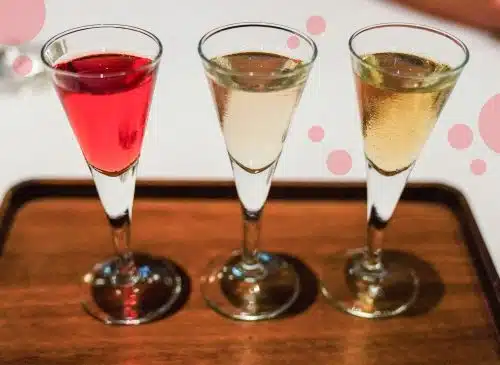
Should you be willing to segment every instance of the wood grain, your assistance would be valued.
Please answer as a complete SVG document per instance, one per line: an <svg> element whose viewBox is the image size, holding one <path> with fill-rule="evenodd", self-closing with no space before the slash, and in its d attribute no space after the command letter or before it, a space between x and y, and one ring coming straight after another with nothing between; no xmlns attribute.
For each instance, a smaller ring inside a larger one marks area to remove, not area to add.
<svg viewBox="0 0 500 365"><path fill-rule="evenodd" d="M387 246L418 267L423 283L422 297L411 314L388 320L365 320L338 313L319 294L296 314L277 320L255 323L235 322L219 316L206 307L199 291L199 279L207 262L213 255L228 253L239 245L241 224L239 207L230 188L215 190L206 185L197 192L185 193L197 188L194 184L186 185L180 198L175 198L177 188L171 184L162 189L159 184L152 190L139 186L134 208L133 245L136 249L172 258L191 278L192 293L179 310L161 321L137 327L109 327L95 321L81 311L79 301L81 276L96 262L113 253L103 211L91 188L79 183L60 186L54 182L44 194L36 193L36 187L24 187L21 198L15 191L11 202L22 206L13 217L11 230L6 234L0 268L0 364L120 364L124 365L187 364L191 365L218 364L258 365L295 364L382 364L386 365L417 364L499 364L497 342L481 286L468 251L466 239L474 239L457 214L442 202L425 200L425 191L417 187L409 189L409 193L424 198L402 200L387 233ZM273 190L273 198L266 207L263 228L263 247L272 251L285 252L305 263L303 269L321 277L323 262L329 254L347 248L354 248L363 244L366 209L360 186L338 188L333 185L323 190L340 197L334 200L312 188L282 188ZM309 295L315 295L314 281L307 289ZM301 199L285 199L287 194L297 197L302 190Z"/></svg>

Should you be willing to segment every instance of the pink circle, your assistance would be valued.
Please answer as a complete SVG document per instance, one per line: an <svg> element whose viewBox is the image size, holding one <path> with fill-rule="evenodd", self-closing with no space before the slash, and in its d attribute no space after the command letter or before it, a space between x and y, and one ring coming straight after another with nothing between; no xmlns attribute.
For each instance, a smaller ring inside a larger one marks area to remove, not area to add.
<svg viewBox="0 0 500 365"><path fill-rule="evenodd" d="M0 0L0 44L15 46L32 40L38 35L43 26L45 19L45 4L44 0Z"/></svg>
<svg viewBox="0 0 500 365"><path fill-rule="evenodd" d="M19 75L24 77L25 76L32 72L33 63L30 57L22 55L15 59L12 65L13 70Z"/></svg>
<svg viewBox="0 0 500 365"><path fill-rule="evenodd" d="M300 41L298 37L294 35L293 35L288 38L287 43L288 48L293 49L295 49L299 47L300 43Z"/></svg>
<svg viewBox="0 0 500 365"><path fill-rule="evenodd" d="M352 166L352 159L350 155L347 151L343 150L333 150L328 156L326 163L327 163L327 167L332 174L339 175L345 175L351 170Z"/></svg>
<svg viewBox="0 0 500 365"><path fill-rule="evenodd" d="M326 28L326 22L324 18L320 16L312 16L310 17L309 17L306 23L306 27L308 32L314 35L317 35L322 33L325 32Z"/></svg>
<svg viewBox="0 0 500 365"><path fill-rule="evenodd" d="M483 140L488 147L497 153L500 153L500 94L497 94L488 100L483 106L479 115L479 120L478 125L480 134Z"/></svg>
<svg viewBox="0 0 500 365"><path fill-rule="evenodd" d="M448 141L451 147L455 148L460 150L465 149L471 146L473 138L473 133L471 129L467 125L463 124L456 124L450 128L448 132Z"/></svg>
<svg viewBox="0 0 500 365"><path fill-rule="evenodd" d="M313 126L309 129L308 134L309 139L313 142L319 142L323 140L325 134L324 129L320 126L316 125L314 126Z"/></svg>
<svg viewBox="0 0 500 365"><path fill-rule="evenodd" d="M472 161L471 160L470 166L471 172L475 175L481 175L485 173L487 168L486 162L484 160L480 159L476 159Z"/></svg>

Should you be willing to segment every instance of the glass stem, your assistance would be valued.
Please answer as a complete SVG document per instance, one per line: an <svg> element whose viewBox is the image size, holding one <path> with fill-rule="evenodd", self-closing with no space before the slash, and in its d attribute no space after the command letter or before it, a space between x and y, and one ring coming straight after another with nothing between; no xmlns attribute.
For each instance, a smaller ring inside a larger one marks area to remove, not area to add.
<svg viewBox="0 0 500 365"><path fill-rule="evenodd" d="M380 272L384 270L382 260L382 246L384 239L385 230L392 216L406 184L409 175L413 167L413 164L405 170L393 175L385 175L380 172L372 165L370 161L367 161L367 191L368 211L367 240L366 244L365 255L362 265L367 271Z"/></svg>
<svg viewBox="0 0 500 365"><path fill-rule="evenodd" d="M121 261L119 269L119 275L129 277L136 275L136 269L132 253L130 249L131 223L130 215L127 209L124 215L114 218L109 218L110 224L111 224L113 245L118 256L120 257Z"/></svg>
<svg viewBox="0 0 500 365"><path fill-rule="evenodd" d="M243 263L246 267L251 268L255 267L257 264L257 260L256 255L259 243L260 237L260 223L261 211L255 212L251 212L243 208L243 238L242 257Z"/></svg>
<svg viewBox="0 0 500 365"><path fill-rule="evenodd" d="M381 250L384 238L385 227L387 226L387 222L382 220L377 214L375 207L372 205L368 219L367 234L367 240L364 260L363 265L368 271L379 271L383 270L383 266L381 258Z"/></svg>

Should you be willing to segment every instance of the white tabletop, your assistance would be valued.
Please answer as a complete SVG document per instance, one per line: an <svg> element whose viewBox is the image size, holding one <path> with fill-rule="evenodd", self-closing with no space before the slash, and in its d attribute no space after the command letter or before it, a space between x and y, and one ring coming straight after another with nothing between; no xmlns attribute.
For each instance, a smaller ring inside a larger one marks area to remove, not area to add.
<svg viewBox="0 0 500 365"><path fill-rule="evenodd" d="M46 0L47 10L45 25L33 42L35 50L52 35L71 27L94 23L124 23L149 29L162 39L165 50L141 160L140 178L157 179L230 179L232 175L206 81L196 51L197 42L202 34L213 27L233 22L255 20L286 24L305 31L307 18L314 15L322 16L328 25L324 34L313 36L319 47L320 55L292 125L275 179L300 180L360 181L366 177L357 110L347 44L348 37L358 28L374 23L396 21L421 23L441 28L458 36L469 46L472 57L443 113L412 174L411 181L444 182L461 190L468 199L497 268L500 268L500 253L498 216L500 207L498 155L486 146L479 133L478 119L482 106L500 90L500 47L498 41L482 32L437 19L378 0L315 0L301 1L279 0L254 0L247 2L228 0L197 1L149 0L136 1L110 0L89 0L82 2L63 0ZM0 138L2 172L0 176L0 194L19 181L31 178L89 178L88 170L57 98L52 89L48 88L34 92L0 93L0 104L2 119ZM453 149L448 142L448 131L456 123L467 124L474 133L472 146L464 150ZM331 150L347 150L352 158L352 168L346 175L335 175L328 170L326 160ZM314 125L321 125L325 131L324 140L314 143L308 139L308 130ZM473 159L484 159L488 168L483 175L471 173L470 164ZM500 105L497 119L500 124Z"/></svg>

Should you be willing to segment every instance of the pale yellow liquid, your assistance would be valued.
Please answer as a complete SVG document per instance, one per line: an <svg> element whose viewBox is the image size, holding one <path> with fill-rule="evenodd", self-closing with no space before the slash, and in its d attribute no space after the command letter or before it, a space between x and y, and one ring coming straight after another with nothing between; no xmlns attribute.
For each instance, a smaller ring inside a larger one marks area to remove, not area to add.
<svg viewBox="0 0 500 365"><path fill-rule="evenodd" d="M249 172L258 172L264 170L275 162L281 153L291 119L307 78L307 71L302 67L300 62L283 56L266 53L239 53L217 58L211 60L238 74L232 74L226 73L215 67L207 66L207 73L211 86L228 152L232 160Z"/></svg>
<svg viewBox="0 0 500 365"><path fill-rule="evenodd" d="M414 163L434 126L440 113L450 94L456 82L457 74L444 73L450 70L449 66L437 63L427 59L411 55L394 53L380 53L364 56L365 62L378 67L372 67L361 64L355 67L356 81L363 131L365 155L377 170L386 175L392 175L408 168Z"/></svg>

